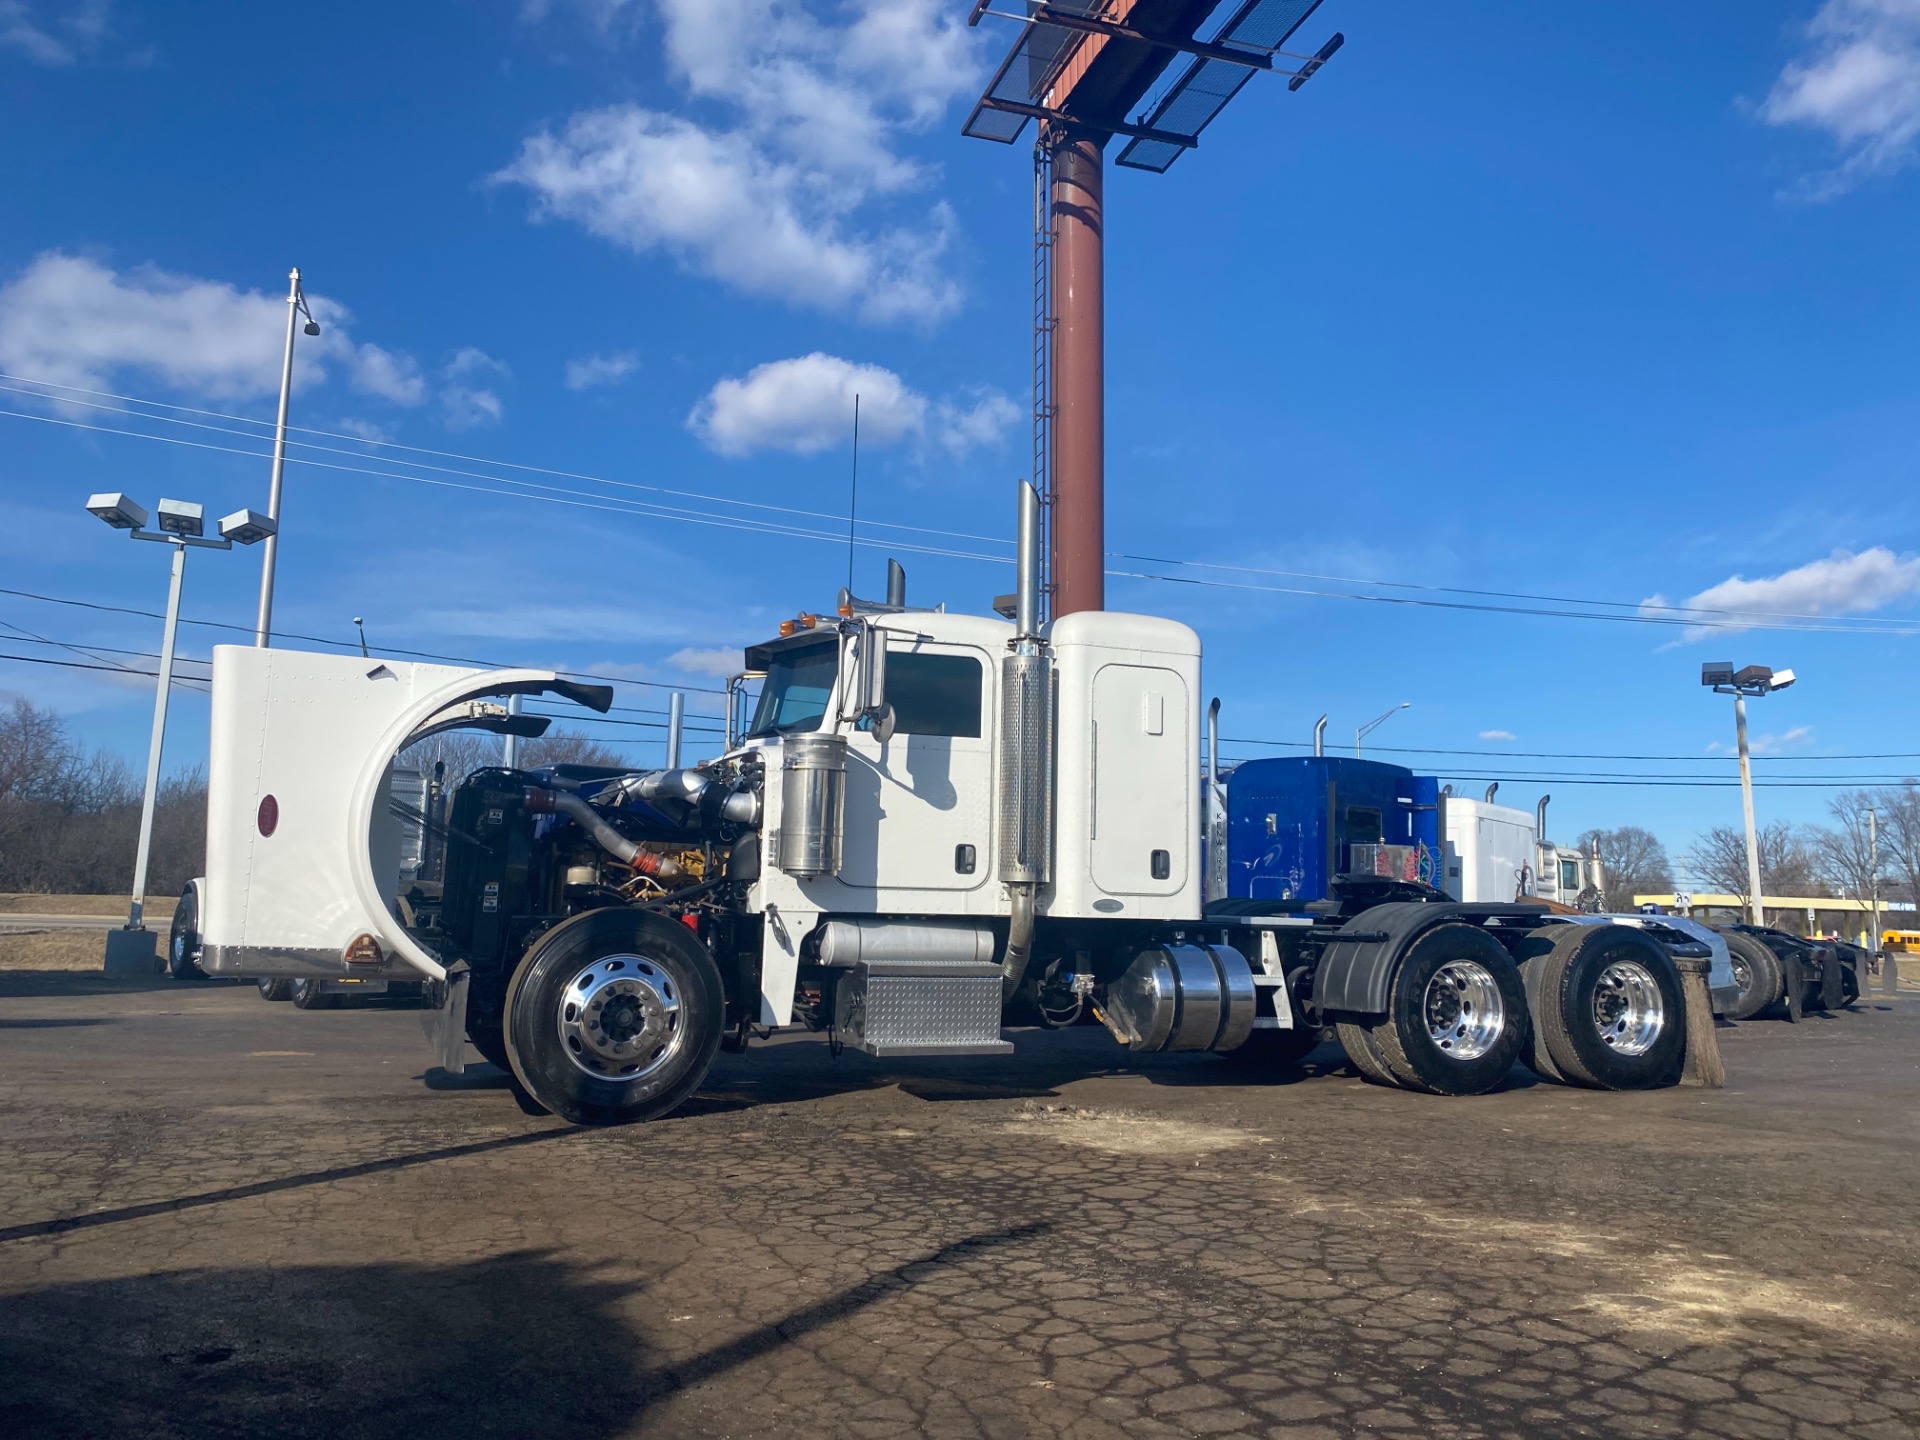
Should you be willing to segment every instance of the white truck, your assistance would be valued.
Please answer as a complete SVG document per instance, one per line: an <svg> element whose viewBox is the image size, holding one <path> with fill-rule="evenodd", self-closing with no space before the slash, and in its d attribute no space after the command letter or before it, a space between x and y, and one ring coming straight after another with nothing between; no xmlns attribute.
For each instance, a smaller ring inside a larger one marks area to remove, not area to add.
<svg viewBox="0 0 1920 1440"><path fill-rule="evenodd" d="M1445 880L1442 888L1459 900L1536 899L1593 914L1604 910L1604 880L1599 857L1556 845L1547 838L1545 819L1550 797L1542 797L1533 813L1495 803L1497 783L1489 786L1481 802L1443 793Z"/></svg>
<svg viewBox="0 0 1920 1440"><path fill-rule="evenodd" d="M1680 982L1669 952L1629 926L1555 924L1530 902L1456 903L1428 888L1358 880L1335 899L1296 905L1204 900L1203 840L1220 787L1196 782L1201 648L1192 629L1154 616L1089 611L1038 623L1037 498L1022 486L1019 600L1009 621L842 600L838 616L801 615L745 654L747 670L765 678L752 722L712 760L664 771L481 769L450 798L444 888L403 890L390 797L398 752L510 695L548 692L604 711L612 695L541 670L491 671L229 646L215 649L208 859L197 943L209 974L426 980L441 1065L460 1071L467 1039L543 1107L581 1124L665 1115L695 1091L721 1046L743 1051L759 1030L804 1024L876 1055L1005 1053L1008 1022L1056 1027L1095 1017L1130 1051L1259 1051L1284 1064L1336 1032L1356 1067L1374 1081L1445 1094L1474 1094L1499 1084L1519 1057L1574 1083L1622 1089L1671 1082L1684 1044Z"/></svg>

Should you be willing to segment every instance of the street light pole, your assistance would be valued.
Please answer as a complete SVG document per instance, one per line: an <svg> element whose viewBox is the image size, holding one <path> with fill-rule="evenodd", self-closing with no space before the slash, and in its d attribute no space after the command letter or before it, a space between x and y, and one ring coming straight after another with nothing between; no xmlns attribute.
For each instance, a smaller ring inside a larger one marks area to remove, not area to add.
<svg viewBox="0 0 1920 1440"><path fill-rule="evenodd" d="M1748 917L1750 925L1763 926L1761 875L1752 791L1745 694L1735 693L1737 743L1741 783L1749 889Z"/></svg>
<svg viewBox="0 0 1920 1440"><path fill-rule="evenodd" d="M1360 758L1362 754L1362 744L1364 737L1383 724L1400 711L1410 707L1412 702L1402 702L1365 724L1355 729L1355 757ZM1319 737L1316 729L1316 746Z"/></svg>
<svg viewBox="0 0 1920 1440"><path fill-rule="evenodd" d="M143 929L145 894L158 785L173 670L178 617L183 584L186 545L175 537L172 542L171 575L136 857L127 930Z"/></svg>
<svg viewBox="0 0 1920 1440"><path fill-rule="evenodd" d="M202 506L164 498L158 503L157 530L147 530L148 511L120 492L91 495L86 508L105 523L137 540L165 543L172 547L170 581L128 920L124 929L108 932L104 968L110 972L144 972L153 968L154 936L144 927L144 907L160 771L173 672L186 549L190 547L229 550L235 543L251 545L273 534L273 522L249 510L241 510L219 521L220 539L206 538Z"/></svg>
<svg viewBox="0 0 1920 1440"><path fill-rule="evenodd" d="M1749 895L1747 908L1749 924L1764 925L1763 895L1753 801L1745 699L1750 696L1759 697L1789 688L1797 681L1792 669L1776 671L1767 666L1751 665L1736 670L1730 662L1708 662L1702 666L1701 684L1715 692L1735 697L1736 732L1745 832Z"/></svg>
<svg viewBox="0 0 1920 1440"><path fill-rule="evenodd" d="M288 301L289 308L277 416L267 517L275 528L265 538L262 579L256 627L256 646L265 648L270 642L273 597L277 552L277 532L281 504L296 331L299 317L304 313L307 319L305 333L318 336L320 328L313 319L302 290L300 270L296 267L291 270Z"/></svg>

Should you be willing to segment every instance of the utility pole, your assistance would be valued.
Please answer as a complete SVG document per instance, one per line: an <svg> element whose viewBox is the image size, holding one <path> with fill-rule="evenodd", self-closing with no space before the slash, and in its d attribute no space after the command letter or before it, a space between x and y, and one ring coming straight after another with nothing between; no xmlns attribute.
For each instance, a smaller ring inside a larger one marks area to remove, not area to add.
<svg viewBox="0 0 1920 1440"><path fill-rule="evenodd" d="M1880 936L1878 880L1879 875L1877 831L1877 808L1870 806L1867 811L1869 822L1870 870L1870 935L1867 950L1875 953L1880 947Z"/></svg>

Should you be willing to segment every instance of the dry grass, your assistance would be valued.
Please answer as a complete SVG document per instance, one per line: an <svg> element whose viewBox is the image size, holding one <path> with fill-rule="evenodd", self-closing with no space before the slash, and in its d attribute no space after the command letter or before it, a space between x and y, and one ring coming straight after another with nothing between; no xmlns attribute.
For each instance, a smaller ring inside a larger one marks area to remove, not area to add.
<svg viewBox="0 0 1920 1440"><path fill-rule="evenodd" d="M127 895L64 895L23 893L0 893L0 914L69 915L125 915L129 902ZM151 914L160 908L150 896L148 908ZM171 914L171 898L166 901L166 913Z"/></svg>
<svg viewBox="0 0 1920 1440"><path fill-rule="evenodd" d="M17 934L0 934L0 971L101 971L104 963L105 932L94 930L79 931L48 931Z"/></svg>

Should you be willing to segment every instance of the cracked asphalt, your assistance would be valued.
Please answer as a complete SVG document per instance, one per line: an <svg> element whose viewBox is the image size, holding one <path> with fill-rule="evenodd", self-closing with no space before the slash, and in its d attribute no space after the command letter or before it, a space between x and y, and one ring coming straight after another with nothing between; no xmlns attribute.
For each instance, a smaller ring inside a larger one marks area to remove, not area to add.
<svg viewBox="0 0 1920 1440"><path fill-rule="evenodd" d="M416 1013L376 1007L304 1014L242 988L28 972L0 974L0 1435L26 1437L945 1436L1860 1436L1920 1436L1920 1258L1912 1222L1920 1165L1920 1008L1911 997L1825 1018L1722 1030L1729 1088L1612 1096L1530 1082L1465 1102L1376 1089L1344 1074L1329 1047L1307 1077L1283 1083L1201 1055L1130 1063L1099 1030L1019 1035L1012 1059L874 1061L802 1036L722 1059L707 1089L679 1116L645 1127L589 1132L521 1113L496 1071L429 1077Z"/></svg>

